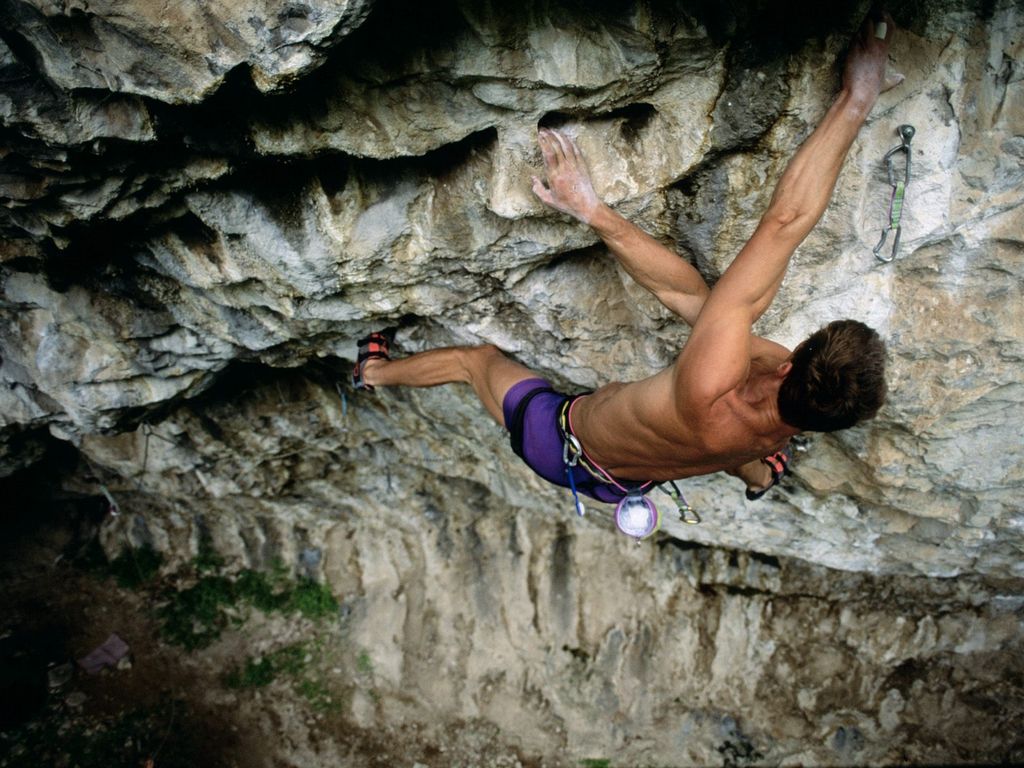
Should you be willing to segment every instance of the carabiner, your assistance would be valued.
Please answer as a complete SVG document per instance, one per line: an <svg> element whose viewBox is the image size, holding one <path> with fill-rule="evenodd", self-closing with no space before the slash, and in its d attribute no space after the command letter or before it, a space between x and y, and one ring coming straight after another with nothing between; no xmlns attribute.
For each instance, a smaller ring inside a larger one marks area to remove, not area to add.
<svg viewBox="0 0 1024 768"><path fill-rule="evenodd" d="M574 435L568 434L563 443L563 462L567 467L572 468L578 464L582 450L581 444ZM572 452L572 456L570 458L570 448Z"/></svg>
<svg viewBox="0 0 1024 768"><path fill-rule="evenodd" d="M701 523L702 519L694 508L690 506L674 481L668 481L669 488L664 484L660 487L672 498L676 505L680 521L689 525L696 525Z"/></svg>
<svg viewBox="0 0 1024 768"><path fill-rule="evenodd" d="M888 180L892 190L890 201L887 227L882 230L881 237L873 252L880 261L888 263L894 260L898 250L901 233L901 220L906 188L910 181L911 171L911 141L916 131L912 125L902 124L896 129L902 143L887 152L883 158L886 164ZM899 153L904 153L905 169L902 179L897 179L894 158ZM891 230L895 232L892 249L888 258L880 253Z"/></svg>
<svg viewBox="0 0 1024 768"><path fill-rule="evenodd" d="M701 524L702 520L699 514L694 508L687 504L677 504L677 507L680 521L689 525L696 525Z"/></svg>

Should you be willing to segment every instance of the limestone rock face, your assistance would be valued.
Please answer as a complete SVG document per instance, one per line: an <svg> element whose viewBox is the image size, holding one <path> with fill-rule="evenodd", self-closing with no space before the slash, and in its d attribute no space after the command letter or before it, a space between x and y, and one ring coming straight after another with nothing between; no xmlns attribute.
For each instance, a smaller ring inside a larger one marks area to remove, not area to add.
<svg viewBox="0 0 1024 768"><path fill-rule="evenodd" d="M258 384L248 370L168 415L160 424L111 437L87 436L81 446L121 509L102 532L112 552L127 538L188 560L203 540L231 561L266 569L279 560L326 581L339 597L342 651L363 668L340 680L354 691L344 713L355 726L456 722L472 733L475 723L493 723L521 755L544 754L545 764L568 765L609 756L624 765L730 765L740 758L767 764L928 764L968 760L1017 761L1023 745L1003 728L1024 716L1020 679L1022 594L1018 582L858 575L754 553L727 552L669 538L637 546L615 533L607 520L576 519L566 494L513 471L501 434L457 393L444 389L383 394L369 403L342 399L329 385L331 371L305 369ZM280 760L333 762L329 740L281 738ZM446 415L433 430L396 419L397 414ZM75 480L86 493L94 479ZM291 720L283 703L279 723Z"/></svg>
<svg viewBox="0 0 1024 768"><path fill-rule="evenodd" d="M149 0L108 1L60 0L5 0L2 10L19 37L31 47L46 78L62 90L92 89L145 96L171 103L190 103L202 100L221 83L228 72L242 64L250 68L253 82L263 91L273 90L319 65L333 44L359 26L368 14L370 3L344 0L336 2L273 2L246 3L185 1L171 5Z"/></svg>
<svg viewBox="0 0 1024 768"><path fill-rule="evenodd" d="M683 483L705 523L689 527L666 514L664 543L636 546L609 530L606 508L576 520L568 492L546 486L523 466L467 387L354 394L348 382L358 337L394 325L401 354L443 345L492 343L568 391L646 377L675 361L688 328L630 280L587 228L543 207L530 190L542 162L534 139L539 125L560 126L580 142L601 197L716 280L751 234L788 159L827 109L839 83L837 64L860 17L845 10L784 15L772 4L651 2L634 4L337 2L183 3L0 0L0 282L0 472L7 475L42 459L55 440L73 443L83 458L66 487L98 497L101 482L125 511L105 532L112 550L127 538L187 558L203 531L239 563L300 562L352 599L355 632L386 655L379 669L396 692L409 668L424 692L448 684L443 705L452 717L487 717L518 733L537 727L552 706L576 746L597 738L593 718L655 720L675 711L679 729L634 758L665 763L690 733L708 736L688 759L705 764L722 743L764 745L771 761L854 763L904 759L885 752L902 716L954 723L956 703L942 698L939 671L888 679L909 658L976 671L986 654L1021 646L1013 614L1023 577L1024 273L1024 14L1015 1L921 3L900 15L890 62L907 80L882 96L849 155L829 210L799 251L759 333L791 346L829 320L853 316L877 327L890 349L890 402L870 425L802 441L792 477L758 503L745 502L738 481L717 475ZM728 717L753 700L767 724L772 681L753 671L770 662L804 675L796 627L822 680L855 665L862 684L850 711L809 682L789 691L784 725L759 742ZM887 218L890 189L882 159L905 122L915 127L899 254L887 265L871 254ZM953 606L947 624L920 611L893 630L901 605L840 607L860 590L930 594L923 606ZM693 558L718 546L797 564L748 569L702 581ZM945 589L959 576L994 605L975 626L970 596ZM536 690L534 705L503 708L500 692ZM424 661L413 639L441 637L451 646ZM654 669L700 681L673 694ZM625 746L630 734L614 728L605 745ZM374 702L361 702L352 717L371 718ZM713 620L685 606L712 604ZM829 720L812 734L807 716ZM726 590L708 604L701 589Z"/></svg>
<svg viewBox="0 0 1024 768"><path fill-rule="evenodd" d="M351 358L354 338L369 329L402 320L401 344L408 352L439 344L492 342L568 388L642 377L673 361L687 330L617 269L588 230L544 209L528 188L541 163L533 139L538 123L563 125L587 153L600 194L716 278L748 237L789 154L819 118L836 86L834 67L854 19L739 41L771 15L728 18L659 5L587 14L542 3L509 12L469 3L407 13L401 25L384 6L356 31L370 9L358 3L259 6L185 4L173 19L145 2L117 6L7 2L11 29L0 52L9 80L2 104L7 125L2 418L11 433L46 427L63 439L125 429L206 387L234 360L292 367L323 356ZM759 330L789 344L824 322L848 314L876 325L891 346L891 402L874 424L809 445L790 488L753 510L727 479L711 478L687 483L710 525L689 531L668 522L669 534L792 556L850 570L1020 576L1021 386L1021 158L1020 11L1004 2L988 17L958 8L905 19L891 56L907 81L881 98L851 154L825 220L799 251L779 298ZM916 127L900 254L888 266L872 258L889 191L881 161L902 122ZM243 62L264 95L223 76ZM442 413L418 426L442 430Z"/></svg>

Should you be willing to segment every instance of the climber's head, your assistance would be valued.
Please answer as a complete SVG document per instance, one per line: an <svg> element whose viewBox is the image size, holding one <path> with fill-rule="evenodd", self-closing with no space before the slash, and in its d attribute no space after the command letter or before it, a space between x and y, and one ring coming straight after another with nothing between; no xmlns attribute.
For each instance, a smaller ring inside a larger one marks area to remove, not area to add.
<svg viewBox="0 0 1024 768"><path fill-rule="evenodd" d="M873 418L884 402L886 394L885 374L885 346L876 331L860 322L849 319L831 322L810 336L795 349L789 361L792 366L782 382L778 395L779 414L785 423L803 430L828 432L850 427L863 420Z"/></svg>

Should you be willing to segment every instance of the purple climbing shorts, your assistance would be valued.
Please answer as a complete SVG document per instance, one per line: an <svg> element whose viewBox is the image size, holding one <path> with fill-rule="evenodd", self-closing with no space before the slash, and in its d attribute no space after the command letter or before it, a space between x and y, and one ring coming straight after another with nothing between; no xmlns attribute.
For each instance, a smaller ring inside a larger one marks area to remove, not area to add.
<svg viewBox="0 0 1024 768"><path fill-rule="evenodd" d="M503 412L513 450L539 476L558 486L570 488L563 456L563 440L557 424L559 409L570 396L556 392L548 381L540 378L530 378L517 383L509 389L503 401ZM617 503L625 494L614 486L598 481L582 465L571 468L578 492L607 503Z"/></svg>

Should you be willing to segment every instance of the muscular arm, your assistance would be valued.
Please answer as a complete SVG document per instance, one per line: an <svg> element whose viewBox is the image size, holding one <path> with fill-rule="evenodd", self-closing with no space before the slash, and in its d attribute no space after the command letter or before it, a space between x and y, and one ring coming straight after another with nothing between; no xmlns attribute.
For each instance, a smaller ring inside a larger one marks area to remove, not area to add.
<svg viewBox="0 0 1024 768"><path fill-rule="evenodd" d="M819 220L829 202L846 155L883 85L890 30L884 39L876 37L874 23L865 21L849 52L842 88L823 120L790 161L755 232L711 292L679 361L682 382L699 401L710 402L744 382L748 374L751 356L751 328L776 295L793 252Z"/></svg>
<svg viewBox="0 0 1024 768"><path fill-rule="evenodd" d="M638 227L602 203L595 212L590 224L629 275L638 283L648 290L665 306L689 325L693 326L710 292L706 282L693 266Z"/></svg>
<svg viewBox="0 0 1024 768"><path fill-rule="evenodd" d="M649 291L665 306L691 326L695 323L710 291L702 277L692 266L641 229L600 201L594 191L582 153L572 139L556 131L541 130L538 139L544 158L549 187L534 178L534 191L543 202L590 225L632 278ZM748 488L761 489L771 482L771 474L766 465L759 461L752 461L727 472L744 481ZM755 337L752 341L752 354L770 356L787 355L788 351L772 342Z"/></svg>
<svg viewBox="0 0 1024 768"><path fill-rule="evenodd" d="M631 277L650 292L666 307L692 326L710 292L703 278L690 264L599 200L594 190L582 153L572 139L557 131L542 129L538 137L544 160L549 187L534 177L533 191L545 203L591 226Z"/></svg>

